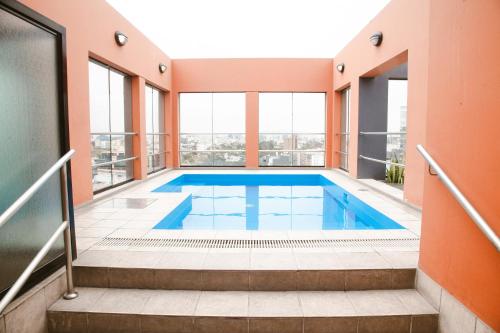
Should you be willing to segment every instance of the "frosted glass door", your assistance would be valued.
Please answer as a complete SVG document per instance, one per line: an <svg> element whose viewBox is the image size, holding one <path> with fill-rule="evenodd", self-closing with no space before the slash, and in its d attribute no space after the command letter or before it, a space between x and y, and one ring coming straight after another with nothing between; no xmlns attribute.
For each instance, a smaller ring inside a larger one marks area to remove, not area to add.
<svg viewBox="0 0 500 333"><path fill-rule="evenodd" d="M0 213L2 213L47 170L62 156L60 128L61 123L60 96L58 77L58 36L8 12L0 6L0 171ZM55 174L41 189L9 222L0 228L0 292L10 287L33 258L62 222L59 175ZM41 266L53 260L62 253L63 242L61 237L43 261Z"/></svg>

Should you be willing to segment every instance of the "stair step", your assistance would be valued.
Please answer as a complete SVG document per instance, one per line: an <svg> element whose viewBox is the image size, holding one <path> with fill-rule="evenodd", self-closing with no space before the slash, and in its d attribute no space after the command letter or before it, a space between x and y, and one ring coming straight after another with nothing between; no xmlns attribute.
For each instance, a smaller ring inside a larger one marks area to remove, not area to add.
<svg viewBox="0 0 500 333"><path fill-rule="evenodd" d="M298 290L313 291L375 290L382 289L403 289L414 288L416 269L371 269L349 270L204 270L178 269L161 269L90 267L77 266L74 271L76 285L82 287L117 288L124 288L176 290L233 291L294 291Z"/></svg>
<svg viewBox="0 0 500 333"><path fill-rule="evenodd" d="M281 252L258 253L251 255L247 252L221 253L212 256L202 252L163 253L159 252L85 251L75 263L75 284L81 287L154 289L171 290L239 291L339 291L362 290L401 289L414 289L416 259L412 253L389 254L385 257L376 253L300 253L292 254L289 250ZM393 257L411 258L410 262L402 260L388 261Z"/></svg>
<svg viewBox="0 0 500 333"><path fill-rule="evenodd" d="M299 332L303 333L328 332L356 333L371 332L408 332L412 333L437 331L438 312L430 305L414 289L402 290L339 291L327 292L295 291L277 292L231 291L158 290L131 289L78 288L79 298L72 300L60 299L48 309L49 333L84 332L90 333L123 332L260 332Z"/></svg>

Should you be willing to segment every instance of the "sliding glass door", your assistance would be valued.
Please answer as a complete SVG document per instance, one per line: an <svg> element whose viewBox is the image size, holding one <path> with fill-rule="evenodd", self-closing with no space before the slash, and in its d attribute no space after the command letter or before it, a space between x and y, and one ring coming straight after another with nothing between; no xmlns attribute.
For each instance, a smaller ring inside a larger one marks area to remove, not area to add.
<svg viewBox="0 0 500 333"><path fill-rule="evenodd" d="M165 147L164 114L164 94L160 91L146 84L145 90L146 112L146 133L148 162L147 171L149 173L156 172L165 168L165 153L166 155Z"/></svg>
<svg viewBox="0 0 500 333"><path fill-rule="evenodd" d="M131 97L131 89L130 78L124 74L98 62L91 60L89 64L90 123L91 133L91 145L93 188L95 193L120 184L133 179L132 134Z"/></svg>
<svg viewBox="0 0 500 333"><path fill-rule="evenodd" d="M340 137L340 152L339 150L340 158L340 168L348 172L348 159L349 141L350 135L349 131L350 121L350 88L345 88L341 93L341 127L339 135Z"/></svg>

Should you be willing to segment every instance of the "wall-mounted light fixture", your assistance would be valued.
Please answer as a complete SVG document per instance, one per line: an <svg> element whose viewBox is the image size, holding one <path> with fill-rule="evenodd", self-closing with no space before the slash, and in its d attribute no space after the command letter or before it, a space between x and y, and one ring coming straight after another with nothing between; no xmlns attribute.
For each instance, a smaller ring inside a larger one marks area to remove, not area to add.
<svg viewBox="0 0 500 333"><path fill-rule="evenodd" d="M382 42L383 38L383 36L382 32L379 31L374 33L370 36L370 42L375 46L380 46Z"/></svg>
<svg viewBox="0 0 500 333"><path fill-rule="evenodd" d="M159 69L160 73L164 73L167 69L167 66L165 64L161 63L159 65Z"/></svg>
<svg viewBox="0 0 500 333"><path fill-rule="evenodd" d="M338 72L343 73L343 72L345 68L345 64L344 63L340 63L336 65L336 68Z"/></svg>
<svg viewBox="0 0 500 333"><path fill-rule="evenodd" d="M116 43L120 46L124 46L127 42L128 41L128 37L123 33L119 31L116 31L115 34L115 39Z"/></svg>

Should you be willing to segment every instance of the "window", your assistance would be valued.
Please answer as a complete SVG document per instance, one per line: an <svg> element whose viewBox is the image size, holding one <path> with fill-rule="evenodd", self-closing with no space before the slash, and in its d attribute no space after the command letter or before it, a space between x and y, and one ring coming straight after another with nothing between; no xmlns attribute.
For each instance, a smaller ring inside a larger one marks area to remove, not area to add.
<svg viewBox="0 0 500 333"><path fill-rule="evenodd" d="M131 89L129 77L105 65L89 60L89 81L91 145L93 187L94 193L127 181L133 178L132 136L131 97Z"/></svg>
<svg viewBox="0 0 500 333"><path fill-rule="evenodd" d="M400 79L388 79L388 113L387 117L388 121L387 126L387 132L392 133L387 136L386 160L404 164L405 160L407 121L407 91L408 81Z"/></svg>
<svg viewBox="0 0 500 333"><path fill-rule="evenodd" d="M259 166L324 166L325 154L325 93L259 93Z"/></svg>
<svg viewBox="0 0 500 333"><path fill-rule="evenodd" d="M180 93L180 166L245 166L245 93Z"/></svg>
<svg viewBox="0 0 500 333"><path fill-rule="evenodd" d="M350 113L350 88L345 88L341 93L341 129L339 134L340 136L340 152L339 150L340 158L340 168L344 170L348 171L348 161L349 139Z"/></svg>
<svg viewBox="0 0 500 333"><path fill-rule="evenodd" d="M146 113L146 133L148 162L147 171L148 173L152 173L161 170L165 168L165 144L164 121L164 96L162 92L150 86L146 85L145 89Z"/></svg>

